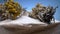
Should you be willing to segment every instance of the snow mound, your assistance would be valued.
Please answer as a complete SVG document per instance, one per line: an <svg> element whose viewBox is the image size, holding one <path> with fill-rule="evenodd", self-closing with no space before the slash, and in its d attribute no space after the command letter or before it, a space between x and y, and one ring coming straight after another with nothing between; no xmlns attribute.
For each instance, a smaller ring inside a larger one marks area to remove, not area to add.
<svg viewBox="0 0 60 34"><path fill-rule="evenodd" d="M47 24L39 21L39 20L31 18L27 16L22 16L18 19L14 20L8 20L10 19L3 21L2 22L1 20L0 25L12 25L10 24L19 25L23 25L34 24L42 24L47 25Z"/></svg>

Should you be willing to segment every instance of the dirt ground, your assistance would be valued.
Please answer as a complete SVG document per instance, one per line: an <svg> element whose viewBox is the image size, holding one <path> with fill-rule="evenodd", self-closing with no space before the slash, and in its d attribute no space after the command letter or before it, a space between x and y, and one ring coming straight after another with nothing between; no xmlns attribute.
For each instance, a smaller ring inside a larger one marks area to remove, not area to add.
<svg viewBox="0 0 60 34"><path fill-rule="evenodd" d="M57 24L51 24L47 26L42 26L35 24L37 25L32 25L32 27L27 27L15 25L11 25L7 26L8 25L4 26L0 26L0 34L60 34L60 23L55 23Z"/></svg>

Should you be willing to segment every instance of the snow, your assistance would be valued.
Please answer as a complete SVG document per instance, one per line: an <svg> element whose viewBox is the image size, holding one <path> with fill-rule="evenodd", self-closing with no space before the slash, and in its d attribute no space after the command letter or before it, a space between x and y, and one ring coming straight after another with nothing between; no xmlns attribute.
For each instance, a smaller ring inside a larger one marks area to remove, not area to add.
<svg viewBox="0 0 60 34"><path fill-rule="evenodd" d="M22 25L34 24L40 24L47 25L47 24L39 21L39 20L31 18L27 16L22 16L18 19L14 20L8 20L10 19L3 21L2 22L1 20L0 25L12 25L10 24L16 25L20 25L24 26Z"/></svg>
<svg viewBox="0 0 60 34"><path fill-rule="evenodd" d="M28 12L24 12L26 13L22 13L21 17L15 20L11 20L9 19L2 21L0 21L0 25L21 25L22 26L30 24L41 24L44 26L48 25L48 24L41 22L37 19L34 19L27 16L29 15ZM56 20L55 19L55 23L56 23L60 22L60 21ZM53 23L54 23L54 21L50 21ZM30 25L30 26L31 26L32 25Z"/></svg>
<svg viewBox="0 0 60 34"><path fill-rule="evenodd" d="M59 20L55 20L55 22L60 22Z"/></svg>
<svg viewBox="0 0 60 34"><path fill-rule="evenodd" d="M55 20L55 23L60 23L60 21L59 20ZM51 21L51 23L54 23L54 21Z"/></svg>

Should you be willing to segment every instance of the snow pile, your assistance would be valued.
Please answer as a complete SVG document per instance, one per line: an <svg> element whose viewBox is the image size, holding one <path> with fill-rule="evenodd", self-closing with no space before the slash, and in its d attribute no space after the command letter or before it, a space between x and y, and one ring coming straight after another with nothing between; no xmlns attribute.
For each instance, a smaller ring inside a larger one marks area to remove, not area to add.
<svg viewBox="0 0 60 34"><path fill-rule="evenodd" d="M12 24L17 25L15 24L19 25L23 25L34 24L42 24L47 25L47 24L39 21L39 20L31 18L27 16L21 16L19 19L15 20L8 20L10 19L0 22L0 25L7 25Z"/></svg>

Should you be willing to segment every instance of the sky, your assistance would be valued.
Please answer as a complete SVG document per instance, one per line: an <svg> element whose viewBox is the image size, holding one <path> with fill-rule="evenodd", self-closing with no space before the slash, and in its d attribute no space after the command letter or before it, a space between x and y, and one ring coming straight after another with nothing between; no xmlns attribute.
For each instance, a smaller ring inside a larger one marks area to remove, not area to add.
<svg viewBox="0 0 60 34"><path fill-rule="evenodd" d="M49 5L54 7L58 6L58 8L56 10L55 16L54 14L55 19L60 21L60 0L14 0L14 1L19 3L24 9L25 7L27 11L31 11L33 7L35 7L36 4L39 3L45 6L49 6Z"/></svg>
<svg viewBox="0 0 60 34"><path fill-rule="evenodd" d="M35 7L36 4L39 3L45 6L49 6L49 5L54 7L58 6L58 8L56 10L55 16L54 14L55 19L60 21L60 0L14 0L17 2L24 8L26 8L27 11L31 11L32 8Z"/></svg>

